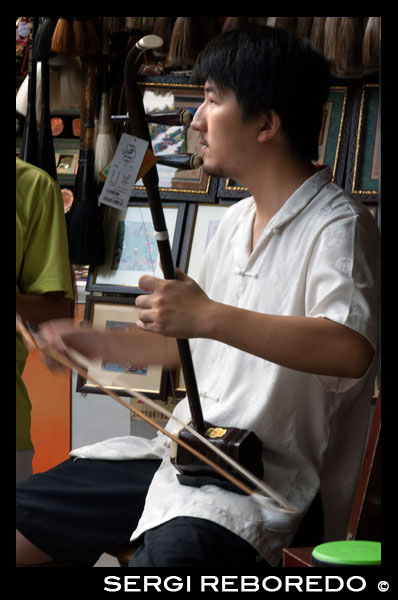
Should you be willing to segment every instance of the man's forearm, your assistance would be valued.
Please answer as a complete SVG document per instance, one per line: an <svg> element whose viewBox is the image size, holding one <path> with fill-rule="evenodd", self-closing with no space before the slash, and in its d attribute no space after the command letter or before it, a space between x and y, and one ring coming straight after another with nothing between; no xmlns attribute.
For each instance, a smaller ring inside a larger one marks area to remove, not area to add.
<svg viewBox="0 0 398 600"><path fill-rule="evenodd" d="M355 378L362 376L367 371L373 356L373 350L369 342L362 336L349 328L324 318L317 318L271 315L258 313L214 302L208 313L205 336L212 338L288 368L316 374Z"/></svg>
<svg viewBox="0 0 398 600"><path fill-rule="evenodd" d="M66 298L63 292L51 292L44 294L16 294L16 311L22 318L27 320L33 325L38 325L46 320L66 318L71 317L73 313L72 309L73 301Z"/></svg>

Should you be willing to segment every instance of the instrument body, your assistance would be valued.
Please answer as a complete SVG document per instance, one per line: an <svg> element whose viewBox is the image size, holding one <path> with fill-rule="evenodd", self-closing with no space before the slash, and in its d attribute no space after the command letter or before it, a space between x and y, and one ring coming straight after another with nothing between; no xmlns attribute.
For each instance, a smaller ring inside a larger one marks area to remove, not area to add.
<svg viewBox="0 0 398 600"><path fill-rule="evenodd" d="M262 443L253 431L232 427L220 427L205 423L206 429L200 433L216 447L248 470L259 479L263 479L264 471L261 457L262 453ZM238 493L242 493L235 485L227 481L213 469L191 454L181 445L171 451L171 462L180 473L178 477L180 482L186 485L198 486L209 484L215 484ZM220 456L216 455L188 430L182 429L178 434L179 438L194 448L198 449L201 453L209 457L223 468L248 485L252 485L247 479L232 466L226 463Z"/></svg>

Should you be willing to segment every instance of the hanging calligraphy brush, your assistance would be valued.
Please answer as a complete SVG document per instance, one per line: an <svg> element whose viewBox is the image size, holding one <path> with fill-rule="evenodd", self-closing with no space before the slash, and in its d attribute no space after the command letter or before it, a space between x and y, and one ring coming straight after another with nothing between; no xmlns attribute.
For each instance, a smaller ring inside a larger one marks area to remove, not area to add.
<svg viewBox="0 0 398 600"><path fill-rule="evenodd" d="M219 427L204 421L188 339L176 339L187 392L187 397L192 419L192 428L206 438L211 445L215 445L226 454L234 459L260 478L263 476L263 467L261 459L262 445L257 436L252 432L231 427ZM146 49L157 43L157 36L145 36L130 50L125 63L125 85L126 103L129 115L132 134L147 141L151 149L151 141L146 121L142 97L136 81L137 73L137 57ZM163 273L166 279L175 279L175 272L169 240L158 187L158 177L156 163L143 177L156 236ZM172 461L179 473L178 478L182 484L197 486L212 483L231 489L231 484L199 459L193 458L180 444ZM204 455L210 452L189 430L183 429L178 436L192 447L200 446ZM227 467L238 479L243 476L232 467Z"/></svg>
<svg viewBox="0 0 398 600"><path fill-rule="evenodd" d="M37 129L36 102L37 63L33 56L33 46L36 33L38 26L38 17L32 17L32 28L29 53L29 68L28 93L26 117L21 145L20 154L21 159L34 165L39 166L39 155Z"/></svg>
<svg viewBox="0 0 398 600"><path fill-rule="evenodd" d="M98 204L98 193L94 165L94 125L95 108L94 104L97 68L97 55L92 52L100 46L90 41L90 46L82 47L82 39L87 39L81 32L85 24L78 18L75 23L75 33L80 31L75 51L86 53L81 56L82 68L81 107L81 133L78 170L76 176L74 194L75 198L70 213L68 225L69 255L71 264L82 265L100 265L104 258L104 245L102 223L102 211Z"/></svg>
<svg viewBox="0 0 398 600"><path fill-rule="evenodd" d="M102 83L101 102L99 114L97 134L95 142L95 172L98 179L98 173L112 160L117 147L117 143L111 116L109 90L109 41L107 32L104 32L102 54Z"/></svg>
<svg viewBox="0 0 398 600"><path fill-rule="evenodd" d="M38 143L39 149L39 166L44 170L55 180L57 180L57 173L53 139L51 127L50 98L50 73L49 60L51 53L51 42L53 33L55 26L55 19L52 17L42 17L40 23L36 36L34 47L34 57L36 61L41 61L41 102L42 102Z"/></svg>

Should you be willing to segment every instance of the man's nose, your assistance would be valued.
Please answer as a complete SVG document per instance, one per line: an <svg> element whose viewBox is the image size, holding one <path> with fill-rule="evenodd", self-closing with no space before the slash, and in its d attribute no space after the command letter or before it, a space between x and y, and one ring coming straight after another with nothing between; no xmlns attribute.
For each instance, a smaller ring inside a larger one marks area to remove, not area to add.
<svg viewBox="0 0 398 600"><path fill-rule="evenodd" d="M202 103L197 109L195 113L192 121L190 125L191 128L197 131L204 131L206 127L205 120L205 110L204 103Z"/></svg>

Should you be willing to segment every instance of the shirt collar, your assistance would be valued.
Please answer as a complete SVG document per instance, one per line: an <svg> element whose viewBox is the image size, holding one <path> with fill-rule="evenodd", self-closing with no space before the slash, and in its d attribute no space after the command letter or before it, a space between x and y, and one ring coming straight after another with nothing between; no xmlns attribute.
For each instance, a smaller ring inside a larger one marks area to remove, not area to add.
<svg viewBox="0 0 398 600"><path fill-rule="evenodd" d="M274 231L285 224L303 210L307 205L320 191L320 190L332 180L332 174L330 168L327 166L321 168L303 183L286 201L276 214L272 218L266 228Z"/></svg>
<svg viewBox="0 0 398 600"><path fill-rule="evenodd" d="M260 251L265 239L301 212L310 201L319 193L321 189L331 181L332 175L330 168L326 166L321 168L303 183L287 200L284 204L268 223L253 253L250 250L253 220L255 212L255 203L254 198L250 198L247 206L241 217L236 224L235 233L232 235L231 244L236 263L240 269L246 270L255 260L257 255Z"/></svg>

